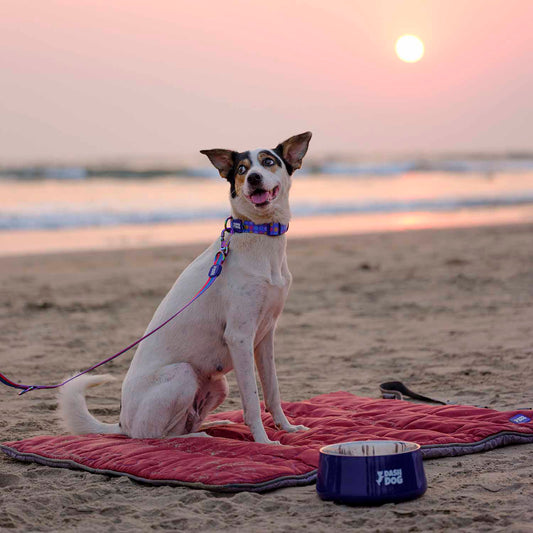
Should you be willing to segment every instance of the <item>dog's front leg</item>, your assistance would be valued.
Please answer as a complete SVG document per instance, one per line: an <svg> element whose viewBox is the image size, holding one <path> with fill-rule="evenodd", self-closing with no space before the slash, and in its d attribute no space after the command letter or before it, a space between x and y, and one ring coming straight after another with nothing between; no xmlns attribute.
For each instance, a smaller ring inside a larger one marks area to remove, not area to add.
<svg viewBox="0 0 533 533"><path fill-rule="evenodd" d="M255 358L257 367L263 390L263 394L267 410L271 413L275 424L277 428L290 432L305 430L310 429L302 425L294 425L289 422L282 409L274 358L274 329L271 329L261 341L255 350Z"/></svg>
<svg viewBox="0 0 533 533"><path fill-rule="evenodd" d="M230 352L234 368L242 402L244 415L244 421L251 431L255 441L260 443L275 444L280 444L279 441L271 441L268 437L262 423L259 396L255 373L253 350L253 334L247 335L238 329L229 327L226 331L224 336Z"/></svg>

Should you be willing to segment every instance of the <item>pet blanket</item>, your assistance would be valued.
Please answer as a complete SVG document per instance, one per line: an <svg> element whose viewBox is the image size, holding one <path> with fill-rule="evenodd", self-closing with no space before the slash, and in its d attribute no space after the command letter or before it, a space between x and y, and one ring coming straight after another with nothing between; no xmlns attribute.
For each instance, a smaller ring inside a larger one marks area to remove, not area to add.
<svg viewBox="0 0 533 533"><path fill-rule="evenodd" d="M276 430L270 415L263 411L262 416L269 439L281 441L284 447L255 443L243 419L242 410L210 415L209 420L229 419L236 424L213 427L207 431L213 438L132 439L122 435L41 436L2 444L1 450L15 459L56 467L73 468L108 475L124 475L136 480L157 485L174 485L228 492L247 491L261 492L281 487L308 484L316 479L320 447L332 443L360 440L390 439L412 441L421 445L424 458L430 458L475 453L510 444L533 443L533 411L527 410L502 412L469 406L437 406L417 404L408 401L361 398L346 392L336 392L318 396L303 402L283 402L283 408L290 420L310 427L309 431L292 433Z"/></svg>

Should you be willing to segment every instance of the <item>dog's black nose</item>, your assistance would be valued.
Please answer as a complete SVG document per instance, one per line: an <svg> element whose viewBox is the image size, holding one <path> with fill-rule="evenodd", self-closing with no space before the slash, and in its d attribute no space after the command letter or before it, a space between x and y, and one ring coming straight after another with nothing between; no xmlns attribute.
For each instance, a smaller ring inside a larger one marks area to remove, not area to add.
<svg viewBox="0 0 533 533"><path fill-rule="evenodd" d="M249 184L252 186L257 186L261 184L262 178L260 174L256 173L253 173L249 175L247 179Z"/></svg>

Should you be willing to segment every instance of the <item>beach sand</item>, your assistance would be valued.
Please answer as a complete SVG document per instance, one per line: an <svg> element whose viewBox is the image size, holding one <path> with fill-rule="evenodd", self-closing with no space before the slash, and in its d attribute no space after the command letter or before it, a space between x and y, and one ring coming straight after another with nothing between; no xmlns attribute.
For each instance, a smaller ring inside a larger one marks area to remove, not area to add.
<svg viewBox="0 0 533 533"><path fill-rule="evenodd" d="M363 396L378 397L378 383L395 379L424 394L502 409L533 406L533 224L477 228L412 231L289 241L289 264L295 280L279 325L276 342L278 375L283 400L302 400L321 393L344 390ZM153 529L188 531L345 531L357 528L376 531L533 531L533 445L507 447L480 454L425 461L429 490L421 499L400 504L357 508L319 501L314 485L280 490L261 495L249 493L226 495L184 488L145 486L129 480L16 462L2 455L0 459L0 529L8 531L145 531ZM202 246L175 247L0 258L0 369L14 381L52 383L107 356L141 335L157 305L183 268L202 250ZM16 440L42 434L60 434L54 392L36 391L19 398L14 390L1 387L0 440ZM98 418L116 422L119 412L120 381L91 391L89 405ZM132 355L124 355L105 369L119 378L125 374ZM229 374L231 392L222 409L241 408L234 376Z"/></svg>

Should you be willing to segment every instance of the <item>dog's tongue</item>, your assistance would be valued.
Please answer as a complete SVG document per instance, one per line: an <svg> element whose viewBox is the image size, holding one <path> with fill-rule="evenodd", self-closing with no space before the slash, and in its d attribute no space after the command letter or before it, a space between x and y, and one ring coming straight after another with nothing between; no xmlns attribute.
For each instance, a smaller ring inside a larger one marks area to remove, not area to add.
<svg viewBox="0 0 533 533"><path fill-rule="evenodd" d="M253 193L250 198L254 204L261 204L266 202L269 201L270 197L270 192L268 191L258 191L254 193Z"/></svg>

